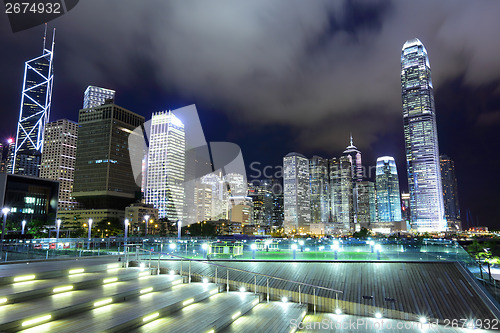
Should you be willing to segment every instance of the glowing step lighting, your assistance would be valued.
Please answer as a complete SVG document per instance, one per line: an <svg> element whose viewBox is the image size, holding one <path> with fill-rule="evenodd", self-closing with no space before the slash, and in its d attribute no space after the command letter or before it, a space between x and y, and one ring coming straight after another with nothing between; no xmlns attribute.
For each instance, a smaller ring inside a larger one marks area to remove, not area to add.
<svg viewBox="0 0 500 333"><path fill-rule="evenodd" d="M183 302L183 306L189 305L190 304L194 302L194 298L190 298L192 299L189 299Z"/></svg>
<svg viewBox="0 0 500 333"><path fill-rule="evenodd" d="M105 284L114 282L118 281L118 278L116 277L112 277L114 278L108 278L103 280L104 285Z"/></svg>
<svg viewBox="0 0 500 333"><path fill-rule="evenodd" d="M74 288L73 285L66 285L68 286L64 286L58 287L53 289L53 292L56 293L68 291L73 289Z"/></svg>
<svg viewBox="0 0 500 333"><path fill-rule="evenodd" d="M231 318L234 320L240 316L241 315L241 311L236 312L238 313L233 314Z"/></svg>
<svg viewBox="0 0 500 333"><path fill-rule="evenodd" d="M143 318L143 322L146 322L158 317L159 316L159 312L155 312L157 313L154 313L150 315L146 316Z"/></svg>
<svg viewBox="0 0 500 333"><path fill-rule="evenodd" d="M15 277L13 281L16 282L22 282L27 281L34 280L36 276L33 273L32 275L28 275Z"/></svg>
<svg viewBox="0 0 500 333"><path fill-rule="evenodd" d="M94 303L94 307L98 307L108 304L112 303L112 298L106 298L108 299L104 299L100 301Z"/></svg>
<svg viewBox="0 0 500 333"><path fill-rule="evenodd" d="M22 322L22 326L24 327L39 323L45 321L50 320L52 316L50 315L51 314L47 315L39 317Z"/></svg>
<svg viewBox="0 0 500 333"><path fill-rule="evenodd" d="M142 271L144 272L140 272L139 275L140 276L145 276L150 275L150 272L146 271Z"/></svg>
<svg viewBox="0 0 500 333"><path fill-rule="evenodd" d="M73 269L69 270L69 273L70 275L75 274L79 274L84 272L86 270L83 268L79 268L77 269Z"/></svg>
<svg viewBox="0 0 500 333"><path fill-rule="evenodd" d="M217 293L220 291L218 289L214 289L212 290L211 290L209 294L212 295Z"/></svg>
<svg viewBox="0 0 500 333"><path fill-rule="evenodd" d="M140 293L143 294L148 293L152 291L153 291L153 287L148 287L150 288L147 288L140 290Z"/></svg>
<svg viewBox="0 0 500 333"><path fill-rule="evenodd" d="M255 306L256 305L259 303L259 299L257 299L253 301L252 304L253 305Z"/></svg>
<svg viewBox="0 0 500 333"><path fill-rule="evenodd" d="M109 264L108 266L107 264L107 269L115 269L120 267L119 264Z"/></svg>
<svg viewBox="0 0 500 333"><path fill-rule="evenodd" d="M7 298L3 297L4 298L0 298L0 304L3 304L7 302L8 301Z"/></svg>
<svg viewBox="0 0 500 333"><path fill-rule="evenodd" d="M215 333L215 330L213 329L207 332L205 333Z"/></svg>

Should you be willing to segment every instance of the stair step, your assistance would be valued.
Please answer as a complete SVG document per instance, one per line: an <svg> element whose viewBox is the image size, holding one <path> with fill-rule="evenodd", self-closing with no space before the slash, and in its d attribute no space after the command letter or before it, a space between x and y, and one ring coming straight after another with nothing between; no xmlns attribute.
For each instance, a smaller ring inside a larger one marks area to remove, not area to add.
<svg viewBox="0 0 500 333"><path fill-rule="evenodd" d="M145 332L152 333L156 332L183 333L187 332L192 333L198 332L203 333L213 330L220 330L229 325L239 317L243 315L253 308L259 301L259 296L248 292L224 292L212 296L206 300L189 306L169 316L159 318L136 329L127 332Z"/></svg>
<svg viewBox="0 0 500 333"><path fill-rule="evenodd" d="M162 275L156 276L147 275L138 279L126 281L119 281L97 286L90 289L70 291L41 298L36 299L30 302L9 304L2 306L2 311L0 311L0 331L14 330L23 327L24 322L27 327L27 322L32 319L45 318L50 315L50 320L52 320L97 307L96 302L110 299L114 302L119 302L131 297L139 296L141 290L152 287L156 290L162 290L178 283L182 283L182 277Z"/></svg>
<svg viewBox="0 0 500 333"><path fill-rule="evenodd" d="M191 283L193 284L179 284L168 290L149 293L123 302L111 304L76 315L53 321L22 331L24 333L62 332L67 333L74 332L82 333L89 332L129 332L131 327L135 327L144 324L143 318L158 313L158 316L164 316L179 310L183 308L186 301L192 299L197 302L207 298L219 291L219 286L212 284Z"/></svg>

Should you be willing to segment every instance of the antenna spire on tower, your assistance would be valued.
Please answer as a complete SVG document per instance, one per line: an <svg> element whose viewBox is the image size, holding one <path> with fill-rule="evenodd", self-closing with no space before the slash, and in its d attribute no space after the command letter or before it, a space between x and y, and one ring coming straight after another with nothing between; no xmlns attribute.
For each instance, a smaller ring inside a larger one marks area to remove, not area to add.
<svg viewBox="0 0 500 333"><path fill-rule="evenodd" d="M350 134L350 145L353 146L353 142L352 131Z"/></svg>
<svg viewBox="0 0 500 333"><path fill-rule="evenodd" d="M45 23L44 28L43 46L43 51L45 51L46 43L47 27L47 23Z"/></svg>

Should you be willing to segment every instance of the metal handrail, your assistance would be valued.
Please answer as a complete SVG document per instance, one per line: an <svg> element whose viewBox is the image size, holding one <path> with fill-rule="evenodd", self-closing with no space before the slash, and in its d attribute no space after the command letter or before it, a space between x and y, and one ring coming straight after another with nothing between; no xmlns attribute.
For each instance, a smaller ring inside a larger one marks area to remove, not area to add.
<svg viewBox="0 0 500 333"><path fill-rule="evenodd" d="M254 272L238 268L235 268L220 264L204 260L202 261L194 259L186 258L181 256L175 255L168 253L159 252L145 249L138 248L139 251L149 252L150 254L155 253L161 255L165 255L188 261L200 262L206 264L218 267L223 267L229 270L230 269L236 271L257 275L272 279L279 280L306 286L314 288L332 291L336 293L343 293L343 291L335 289L325 287L297 281L281 278L266 274Z"/></svg>

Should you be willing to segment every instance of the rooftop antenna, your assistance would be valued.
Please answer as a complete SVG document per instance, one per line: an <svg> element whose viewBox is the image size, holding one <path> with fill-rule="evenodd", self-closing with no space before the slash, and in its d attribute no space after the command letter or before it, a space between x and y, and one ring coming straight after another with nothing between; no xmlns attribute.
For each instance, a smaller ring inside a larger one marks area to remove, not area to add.
<svg viewBox="0 0 500 333"><path fill-rule="evenodd" d="M350 145L353 146L353 142L352 131L350 134Z"/></svg>
<svg viewBox="0 0 500 333"><path fill-rule="evenodd" d="M46 41L47 27L47 23L45 23L44 30L43 45L43 51L45 51Z"/></svg>
<svg viewBox="0 0 500 333"><path fill-rule="evenodd" d="M55 29L54 27L53 32L52 47L51 52L55 51L54 50L55 41L56 27Z"/></svg>

